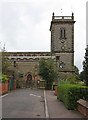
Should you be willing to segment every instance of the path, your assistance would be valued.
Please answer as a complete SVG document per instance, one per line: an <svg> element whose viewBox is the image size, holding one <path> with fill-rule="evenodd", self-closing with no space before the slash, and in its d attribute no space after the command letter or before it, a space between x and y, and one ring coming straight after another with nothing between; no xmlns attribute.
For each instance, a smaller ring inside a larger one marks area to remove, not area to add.
<svg viewBox="0 0 88 120"><path fill-rule="evenodd" d="M66 109L64 105L61 101L57 100L57 97L55 96L53 91L46 91L46 95L48 107L49 115L50 118L84 118L78 111L68 110Z"/></svg>

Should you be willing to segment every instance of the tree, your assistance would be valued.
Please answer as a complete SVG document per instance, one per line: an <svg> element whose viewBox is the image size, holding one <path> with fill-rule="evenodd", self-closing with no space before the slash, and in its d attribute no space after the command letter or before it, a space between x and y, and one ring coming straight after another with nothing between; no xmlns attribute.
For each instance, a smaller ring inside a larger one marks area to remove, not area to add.
<svg viewBox="0 0 88 120"><path fill-rule="evenodd" d="M86 85L88 86L88 44L87 47L85 50L86 50L85 57L84 56L85 60L83 62L83 70L80 74L80 76L81 80L85 80Z"/></svg>
<svg viewBox="0 0 88 120"><path fill-rule="evenodd" d="M41 59L39 63L39 73L45 81L46 83L46 89L51 89L53 82L53 81L58 79L58 74L55 63L52 59L44 60L46 59Z"/></svg>
<svg viewBox="0 0 88 120"><path fill-rule="evenodd" d="M87 87L88 85L88 44L87 46L85 55L84 59L85 58L84 63L83 70L84 68L85 76L85 80Z"/></svg>
<svg viewBox="0 0 88 120"><path fill-rule="evenodd" d="M78 76L80 76L80 80L83 81L87 78L85 76L85 72L84 69L81 73L80 71L80 75Z"/></svg>
<svg viewBox="0 0 88 120"><path fill-rule="evenodd" d="M10 65L10 63L8 59L8 53L6 52L2 52L2 72L3 74L7 74L8 69Z"/></svg>
<svg viewBox="0 0 88 120"><path fill-rule="evenodd" d="M79 70L77 66L74 66L75 76L77 80L81 79L79 77Z"/></svg>

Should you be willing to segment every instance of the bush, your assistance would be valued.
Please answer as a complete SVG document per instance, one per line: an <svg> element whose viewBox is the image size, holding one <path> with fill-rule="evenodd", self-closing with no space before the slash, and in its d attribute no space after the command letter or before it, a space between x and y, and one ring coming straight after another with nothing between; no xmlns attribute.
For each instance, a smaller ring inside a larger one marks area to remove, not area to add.
<svg viewBox="0 0 88 120"><path fill-rule="evenodd" d="M5 83L8 79L7 75L4 74L0 74L0 82Z"/></svg>
<svg viewBox="0 0 88 120"><path fill-rule="evenodd" d="M71 109L69 110L73 110L76 109L77 105L77 100L82 99L88 100L88 87L86 86L82 86L75 84L77 85L73 84L60 84L58 87L58 93L57 98L59 99L65 104L66 108Z"/></svg>
<svg viewBox="0 0 88 120"><path fill-rule="evenodd" d="M84 85L84 82L80 81L77 77L76 75L71 75L73 76L67 77L67 78L62 80L61 82L60 80L60 83L71 84L79 84Z"/></svg>

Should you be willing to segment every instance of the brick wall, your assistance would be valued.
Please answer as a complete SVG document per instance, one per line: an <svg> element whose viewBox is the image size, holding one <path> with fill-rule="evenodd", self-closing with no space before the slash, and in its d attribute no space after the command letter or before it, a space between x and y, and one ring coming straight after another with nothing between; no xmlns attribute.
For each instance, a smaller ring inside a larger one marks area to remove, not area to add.
<svg viewBox="0 0 88 120"><path fill-rule="evenodd" d="M86 101L82 99L81 99L77 101L77 110L83 115L88 118L88 101Z"/></svg>

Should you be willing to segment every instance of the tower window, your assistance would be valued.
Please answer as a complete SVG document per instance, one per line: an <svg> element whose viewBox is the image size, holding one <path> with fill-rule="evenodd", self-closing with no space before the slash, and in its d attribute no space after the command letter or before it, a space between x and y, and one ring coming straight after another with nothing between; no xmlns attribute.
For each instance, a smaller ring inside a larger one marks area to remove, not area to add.
<svg viewBox="0 0 88 120"><path fill-rule="evenodd" d="M60 28L60 39L66 39L66 33L65 28Z"/></svg>

